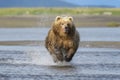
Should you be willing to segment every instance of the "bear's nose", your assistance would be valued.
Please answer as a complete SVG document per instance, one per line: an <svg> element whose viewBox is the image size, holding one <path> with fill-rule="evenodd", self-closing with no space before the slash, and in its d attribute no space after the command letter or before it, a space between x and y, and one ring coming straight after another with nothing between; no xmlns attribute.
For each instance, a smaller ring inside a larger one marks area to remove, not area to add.
<svg viewBox="0 0 120 80"><path fill-rule="evenodd" d="M64 28L67 29L67 27Z"/></svg>

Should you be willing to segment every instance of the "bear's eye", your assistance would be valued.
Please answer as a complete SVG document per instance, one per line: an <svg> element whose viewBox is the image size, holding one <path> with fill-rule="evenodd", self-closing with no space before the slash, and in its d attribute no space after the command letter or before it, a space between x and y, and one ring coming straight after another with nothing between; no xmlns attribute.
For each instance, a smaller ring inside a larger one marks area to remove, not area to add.
<svg viewBox="0 0 120 80"><path fill-rule="evenodd" d="M67 25L68 26L70 26L69 22Z"/></svg>

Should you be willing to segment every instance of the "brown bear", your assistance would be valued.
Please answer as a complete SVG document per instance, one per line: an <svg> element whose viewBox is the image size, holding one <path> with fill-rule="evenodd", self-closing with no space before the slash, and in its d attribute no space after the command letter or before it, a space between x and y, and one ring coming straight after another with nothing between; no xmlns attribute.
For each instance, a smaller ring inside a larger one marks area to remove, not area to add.
<svg viewBox="0 0 120 80"><path fill-rule="evenodd" d="M64 61L68 62L72 60L72 58L77 50L79 45L79 33L76 29L74 24L73 19L72 17L62 16L57 16L50 30L49 31L45 41L45 46L52 56L55 63L56 62L60 62L58 61L62 62Z"/></svg>

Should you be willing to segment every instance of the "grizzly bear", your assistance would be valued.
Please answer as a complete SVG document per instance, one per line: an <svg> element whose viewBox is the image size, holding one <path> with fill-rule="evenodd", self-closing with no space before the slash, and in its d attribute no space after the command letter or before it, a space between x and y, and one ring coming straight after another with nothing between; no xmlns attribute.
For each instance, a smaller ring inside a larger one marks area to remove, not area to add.
<svg viewBox="0 0 120 80"><path fill-rule="evenodd" d="M50 53L53 58L54 62L61 62L65 61L68 62L72 60L72 58L77 50L79 45L79 33L76 29L74 24L73 19L72 17L62 16L57 16L50 30L49 31L45 41L45 46Z"/></svg>

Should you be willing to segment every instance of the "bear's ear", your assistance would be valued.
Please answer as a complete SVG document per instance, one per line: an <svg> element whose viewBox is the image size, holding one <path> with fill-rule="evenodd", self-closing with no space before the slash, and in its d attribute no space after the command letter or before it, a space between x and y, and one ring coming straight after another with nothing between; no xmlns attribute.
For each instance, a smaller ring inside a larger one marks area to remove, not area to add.
<svg viewBox="0 0 120 80"><path fill-rule="evenodd" d="M60 20L61 18L61 16L57 16L55 20L56 21Z"/></svg>
<svg viewBox="0 0 120 80"><path fill-rule="evenodd" d="M73 17L69 17L69 20L72 21L73 21Z"/></svg>

